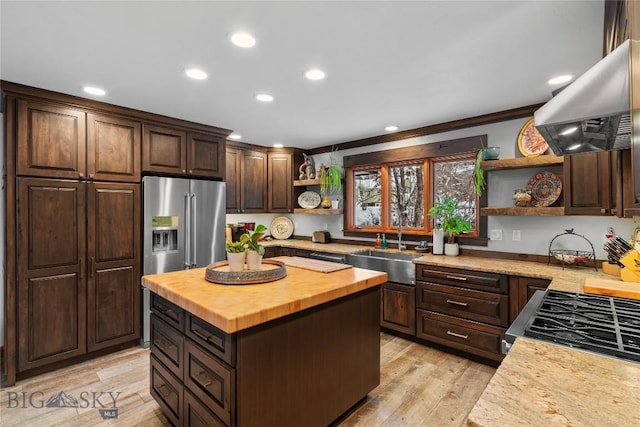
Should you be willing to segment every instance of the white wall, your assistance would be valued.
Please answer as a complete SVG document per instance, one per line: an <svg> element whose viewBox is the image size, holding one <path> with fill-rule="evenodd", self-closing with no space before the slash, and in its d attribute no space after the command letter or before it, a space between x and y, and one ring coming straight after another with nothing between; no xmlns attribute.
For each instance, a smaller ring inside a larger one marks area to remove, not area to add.
<svg viewBox="0 0 640 427"><path fill-rule="evenodd" d="M506 217L490 216L488 220L488 230L502 230L503 241L489 241L488 247L473 247L474 249L543 255L547 255L551 240L566 229L573 228L575 233L585 236L593 244L598 260L607 258L602 248L604 235L608 227L613 227L616 233L625 238L631 238L636 225L632 219L623 219L607 216L576 216L542 217L522 216ZM500 146L500 158L521 157L517 145L517 137L521 128L528 118L515 120L427 136L341 151L336 153L337 162L341 165L343 156L417 145L476 135L488 134L488 146ZM528 181L538 169L525 169L510 171L496 171L487 173L489 206L511 206L514 189L525 187ZM314 215L293 214L287 215L294 223L294 235L311 236L312 231L328 229L334 238L343 238L342 228L343 220L342 215ZM227 216L227 223L249 221L262 223L268 227L272 219L280 215L274 214L259 214L247 215L236 214ZM583 250L589 248L587 243L576 237L565 237L555 240L554 246ZM316 167L321 163L329 164L329 154L314 155ZM521 241L512 241L513 230L520 230ZM556 166L541 169L560 173L561 167Z"/></svg>

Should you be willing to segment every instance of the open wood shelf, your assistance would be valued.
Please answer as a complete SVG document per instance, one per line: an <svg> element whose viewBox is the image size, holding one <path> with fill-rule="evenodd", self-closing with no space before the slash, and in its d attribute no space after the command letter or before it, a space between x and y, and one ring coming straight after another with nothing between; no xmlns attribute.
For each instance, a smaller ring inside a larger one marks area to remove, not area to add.
<svg viewBox="0 0 640 427"><path fill-rule="evenodd" d="M564 207L517 207L513 206L511 207L484 207L480 209L481 216L564 216Z"/></svg>
<svg viewBox="0 0 640 427"><path fill-rule="evenodd" d="M514 169L539 167L544 166L564 165L564 157L552 155L543 155L536 157L528 157L481 161L481 168L486 171Z"/></svg>
<svg viewBox="0 0 640 427"><path fill-rule="evenodd" d="M341 209L329 209L319 208L311 209L297 208L295 209L294 210L294 214L307 214L324 215L343 214L343 210Z"/></svg>
<svg viewBox="0 0 640 427"><path fill-rule="evenodd" d="M309 179L305 180L294 180L293 183L294 187L297 186L306 186L317 185L321 185L321 183L320 179Z"/></svg>

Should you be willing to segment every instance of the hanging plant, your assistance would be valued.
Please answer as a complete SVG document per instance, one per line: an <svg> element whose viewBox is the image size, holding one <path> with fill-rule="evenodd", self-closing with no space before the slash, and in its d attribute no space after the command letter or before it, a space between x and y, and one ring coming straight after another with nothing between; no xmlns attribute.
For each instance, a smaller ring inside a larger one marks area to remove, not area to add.
<svg viewBox="0 0 640 427"><path fill-rule="evenodd" d="M478 150L476 158L475 165L472 178L475 191L478 196L482 196L482 191L485 189L486 183L483 170L481 167L481 163L483 159L483 150Z"/></svg>
<svg viewBox="0 0 640 427"><path fill-rule="evenodd" d="M332 150L330 154L330 166L322 166L320 172L320 190L323 194L334 193L339 193L342 189L342 173L341 168L337 165L337 161L335 155L336 150Z"/></svg>

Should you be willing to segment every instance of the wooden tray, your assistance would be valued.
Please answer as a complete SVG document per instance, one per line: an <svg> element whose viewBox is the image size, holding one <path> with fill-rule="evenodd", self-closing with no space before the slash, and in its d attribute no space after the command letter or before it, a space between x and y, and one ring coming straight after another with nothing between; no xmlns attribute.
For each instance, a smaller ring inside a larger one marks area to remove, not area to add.
<svg viewBox="0 0 640 427"><path fill-rule="evenodd" d="M286 267L283 262L275 260L263 260L262 265L260 270L245 270L238 272L233 272L229 271L228 261L221 261L207 266L205 273L205 279L210 282L218 284L233 285L244 285L265 283L278 280L286 276Z"/></svg>

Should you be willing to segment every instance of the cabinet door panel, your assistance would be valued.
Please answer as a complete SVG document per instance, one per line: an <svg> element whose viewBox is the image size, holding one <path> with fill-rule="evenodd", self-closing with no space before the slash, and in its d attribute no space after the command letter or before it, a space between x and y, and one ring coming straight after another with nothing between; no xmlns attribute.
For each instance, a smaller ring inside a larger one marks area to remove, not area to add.
<svg viewBox="0 0 640 427"><path fill-rule="evenodd" d="M186 154L187 136L185 132L174 129L144 124L144 131L142 152L142 171L178 174L186 174Z"/></svg>
<svg viewBox="0 0 640 427"><path fill-rule="evenodd" d="M18 159L17 174L75 179L84 177L86 166L85 150L86 146L86 121L85 112L52 104L32 101L18 100L18 128L17 135L18 147L17 151Z"/></svg>
<svg viewBox="0 0 640 427"><path fill-rule="evenodd" d="M564 202L566 215L603 215L608 214L611 207L611 193L610 188L611 182L609 152L587 153L569 156L565 156L564 169Z"/></svg>
<svg viewBox="0 0 640 427"><path fill-rule="evenodd" d="M209 135L190 133L188 135L188 147L187 166L189 175L216 178L224 178L225 158L225 139L218 137L214 137Z"/></svg>
<svg viewBox="0 0 640 427"><path fill-rule="evenodd" d="M89 272L88 283L88 347L90 351L137 339L139 334L140 267L138 257L140 249L140 213L139 184L90 183L88 187L88 199L87 208Z"/></svg>
<svg viewBox="0 0 640 427"><path fill-rule="evenodd" d="M18 323L18 368L19 372L83 354L86 350L86 292L83 274L85 259L84 185L77 182L31 178L18 178L18 239Z"/></svg>
<svg viewBox="0 0 640 427"><path fill-rule="evenodd" d="M267 170L267 157L265 153L254 151L248 151L243 154L242 173L242 186L243 190L242 195L242 204L241 211L245 213L252 212L266 212L267 208L266 204Z"/></svg>
<svg viewBox="0 0 640 427"><path fill-rule="evenodd" d="M292 155L287 153L283 154L279 153L268 153L268 208L269 212L292 212L293 208L292 193L293 193L292 164Z"/></svg>
<svg viewBox="0 0 640 427"><path fill-rule="evenodd" d="M241 208L241 177L242 151L228 148L226 150L226 162L225 166L226 170L225 174L226 188L226 213L239 213Z"/></svg>
<svg viewBox="0 0 640 427"><path fill-rule="evenodd" d="M87 172L90 179L126 182L140 182L140 174L141 126L137 121L122 119L94 114L88 114Z"/></svg>
<svg viewBox="0 0 640 427"><path fill-rule="evenodd" d="M392 283L387 283L382 286L381 293L381 326L401 332L414 335L416 330L415 317L416 312L415 307L415 287Z"/></svg>

